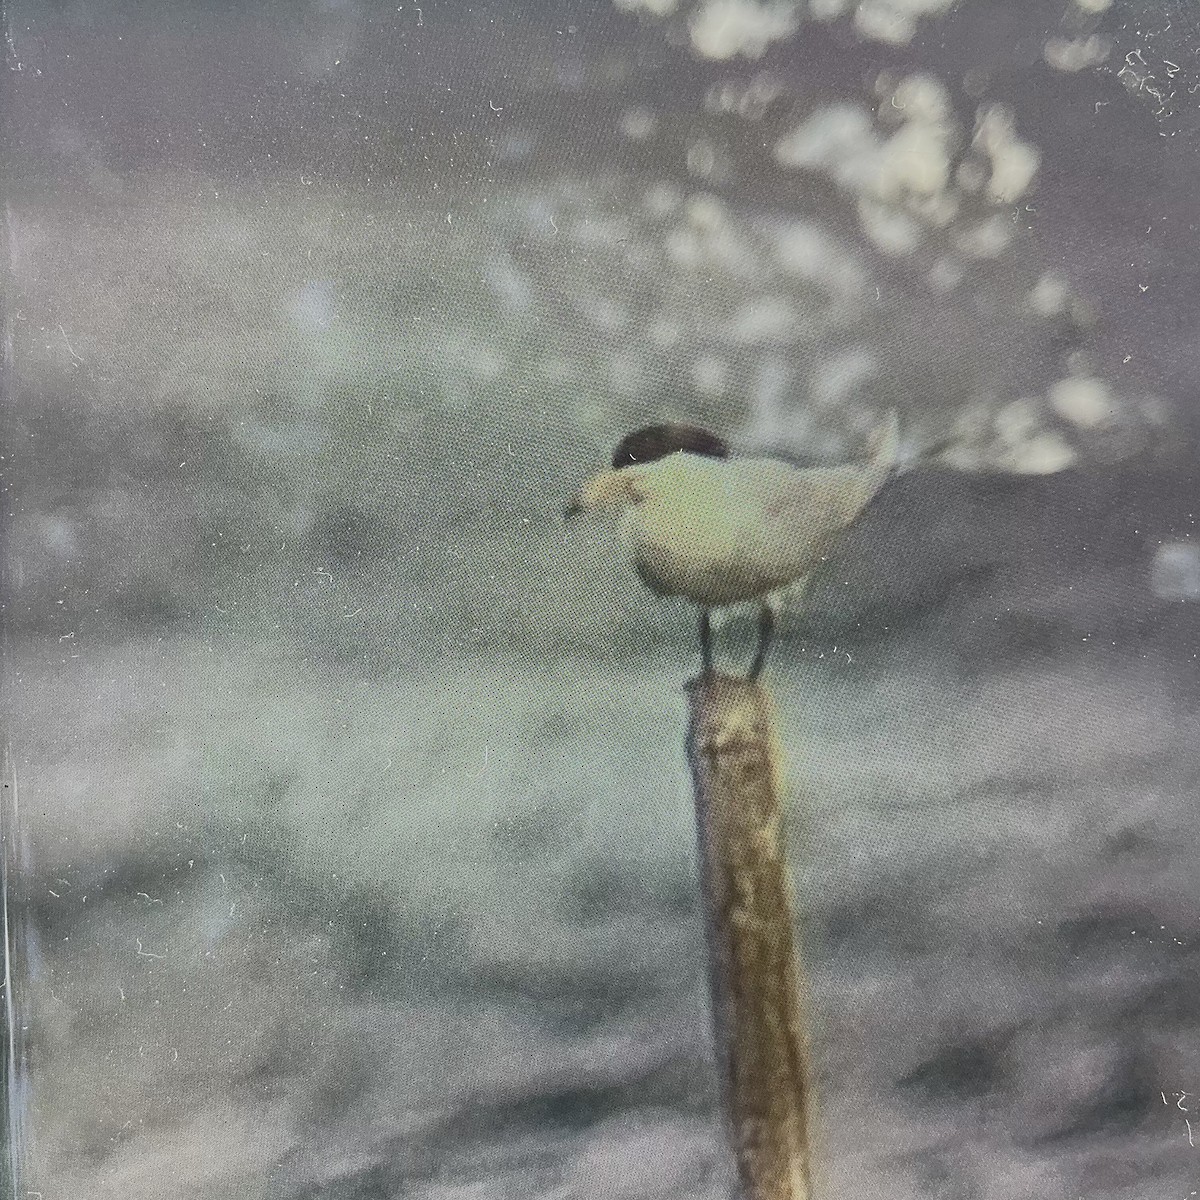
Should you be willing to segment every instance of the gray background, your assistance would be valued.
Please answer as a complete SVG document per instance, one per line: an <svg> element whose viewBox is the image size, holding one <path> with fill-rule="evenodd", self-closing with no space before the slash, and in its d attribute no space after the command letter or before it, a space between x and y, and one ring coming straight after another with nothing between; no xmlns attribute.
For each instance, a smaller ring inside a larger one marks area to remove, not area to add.
<svg viewBox="0 0 1200 1200"><path fill-rule="evenodd" d="M10 4L6 57L9 384L5 423L8 775L16 1071L9 1078L21 1195L141 1198L725 1197L729 1185L710 1040L681 685L696 666L692 614L641 593L600 525L565 531L562 502L634 420L702 419L746 446L821 461L852 455L885 406L902 411L909 458L950 437L955 448L892 483L785 626L771 669L789 756L794 859L819 1071L822 1196L968 1200L1187 1197L1200 1186L1191 1119L1198 1091L1195 871L1200 563L1195 548L1200 36L1186 3L1120 3L1098 15L1057 2L944 5L892 45L839 20L808 20L757 58L713 59L697 51L683 7L667 20L596 4L139 4ZM921 71L945 86L955 162L969 160L977 108L1003 102L1041 161L1033 187L885 254L856 215L854 150L837 144L819 169L793 170L774 151L798 126L826 132L832 105L875 109L897 81ZM1099 62L1057 71L1055 45L1096 37ZM745 661L751 624L738 614L720 634L727 661ZM1066 376L1088 381L1082 408L1053 400ZM988 222L999 248L972 257L969 231Z"/></svg>

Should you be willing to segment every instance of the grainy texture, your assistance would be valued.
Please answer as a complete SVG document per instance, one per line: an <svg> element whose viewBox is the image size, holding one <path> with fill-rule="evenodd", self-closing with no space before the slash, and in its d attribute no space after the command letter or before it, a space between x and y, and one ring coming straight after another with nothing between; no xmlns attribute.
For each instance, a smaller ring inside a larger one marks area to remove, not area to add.
<svg viewBox="0 0 1200 1200"><path fill-rule="evenodd" d="M816 1200L1182 1200L1198 1187L1200 748L1200 454L1200 238L1200 62L1193 0L1116 0L1102 21L1114 50L1103 66L1065 73L1031 61L1043 32L1072 43L1064 0L961 4L906 48L853 45L853 20L810 22L763 60L699 61L660 24L610 4L340 0L270 4L11 0L0 106L13 135L3 175L13 376L3 401L5 701L22 825L13 850L14 1030L25 1065L12 1081L27 1160L11 1195L88 1200L729 1200L733 1180L716 1083L683 685L698 657L693 613L642 595L603 523L563 530L562 506L628 429L689 422L727 436L740 455L777 450L807 465L847 461L893 403L917 444L956 432L960 414L1004 463L1054 462L1052 434L1079 448L1081 469L1025 478L916 469L890 482L781 625L769 666L798 837L792 849L815 1080ZM976 104L1011 103L1018 136L1043 154L1035 197L981 228L974 198L912 255L883 255L863 232L858 201L826 173L904 164L903 111L873 90L879 71L936 75L951 91L950 109L914 131L938 161L971 148ZM1141 395L1163 399L1167 451L1114 464L1111 442L1137 436ZM778 164L775 147L803 124L831 154L814 178ZM721 664L751 660L751 612L715 631ZM948 239L978 230L1012 238L998 258L967 259ZM654 137L626 137L629 116L658 120Z"/></svg>
<svg viewBox="0 0 1200 1200"><path fill-rule="evenodd" d="M808 1115L810 1076L793 930L792 895L784 830L780 754L771 698L761 685L729 676L711 674L692 685L688 749L694 781L710 950L715 1032L733 1145L745 1200L807 1200L811 1196Z"/></svg>

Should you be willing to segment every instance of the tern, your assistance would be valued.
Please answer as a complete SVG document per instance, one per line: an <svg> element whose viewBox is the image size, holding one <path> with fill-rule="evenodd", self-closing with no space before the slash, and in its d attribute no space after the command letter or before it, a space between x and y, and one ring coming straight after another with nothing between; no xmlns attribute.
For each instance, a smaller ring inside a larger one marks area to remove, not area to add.
<svg viewBox="0 0 1200 1200"><path fill-rule="evenodd" d="M754 600L760 604L758 646L747 678L757 679L766 661L782 592L803 590L810 573L824 561L842 534L853 524L892 475L899 452L899 420L894 411L871 437L865 460L828 467L800 467L777 458L734 455L722 437L697 426L682 424L651 425L628 434L613 452L611 467L589 477L567 506L566 517L605 512L619 514L622 537L639 578L656 596L685 598L699 607L699 635L704 673L713 670L711 611Z"/></svg>

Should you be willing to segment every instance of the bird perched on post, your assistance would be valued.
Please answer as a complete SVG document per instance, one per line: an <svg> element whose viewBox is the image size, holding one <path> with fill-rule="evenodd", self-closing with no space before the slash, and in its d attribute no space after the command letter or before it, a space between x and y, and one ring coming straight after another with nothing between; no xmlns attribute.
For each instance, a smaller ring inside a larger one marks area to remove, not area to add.
<svg viewBox="0 0 1200 1200"><path fill-rule="evenodd" d="M899 419L894 411L872 437L865 461L830 467L802 468L774 458L734 456L722 438L702 428L679 424L653 425L628 434L613 453L612 467L589 478L567 507L567 516L608 511L619 513L623 535L640 578L656 595L684 597L699 606L701 651L705 672L712 670L711 610L746 601L760 602L759 639L749 678L760 675L772 637L779 594L785 588L803 586L809 573L824 560L842 533L856 520L893 472L899 449Z"/></svg>

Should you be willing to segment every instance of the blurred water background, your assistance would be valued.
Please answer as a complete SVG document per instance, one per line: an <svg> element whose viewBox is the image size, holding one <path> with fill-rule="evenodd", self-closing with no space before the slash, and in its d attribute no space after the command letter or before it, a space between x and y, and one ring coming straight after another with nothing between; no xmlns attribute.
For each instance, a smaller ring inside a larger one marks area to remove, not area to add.
<svg viewBox="0 0 1200 1200"><path fill-rule="evenodd" d="M306 1200L726 1197L729 1187L710 1037L681 685L696 667L692 614L641 592L602 527L565 531L562 502L633 422L704 421L746 448L829 462L855 454L886 407L901 411L909 462L786 622L771 676L786 726L799 911L815 1021L824 1197L972 1200L1185 1198L1200 1187L1191 1115L1200 1084L1197 1015L1200 546L1196 538L1200 36L1187 1L622 0L617 4L316 1L297 4L22 2L7 5L5 555L11 1098L16 1196ZM720 635L730 662L746 654L753 623L736 616Z"/></svg>

